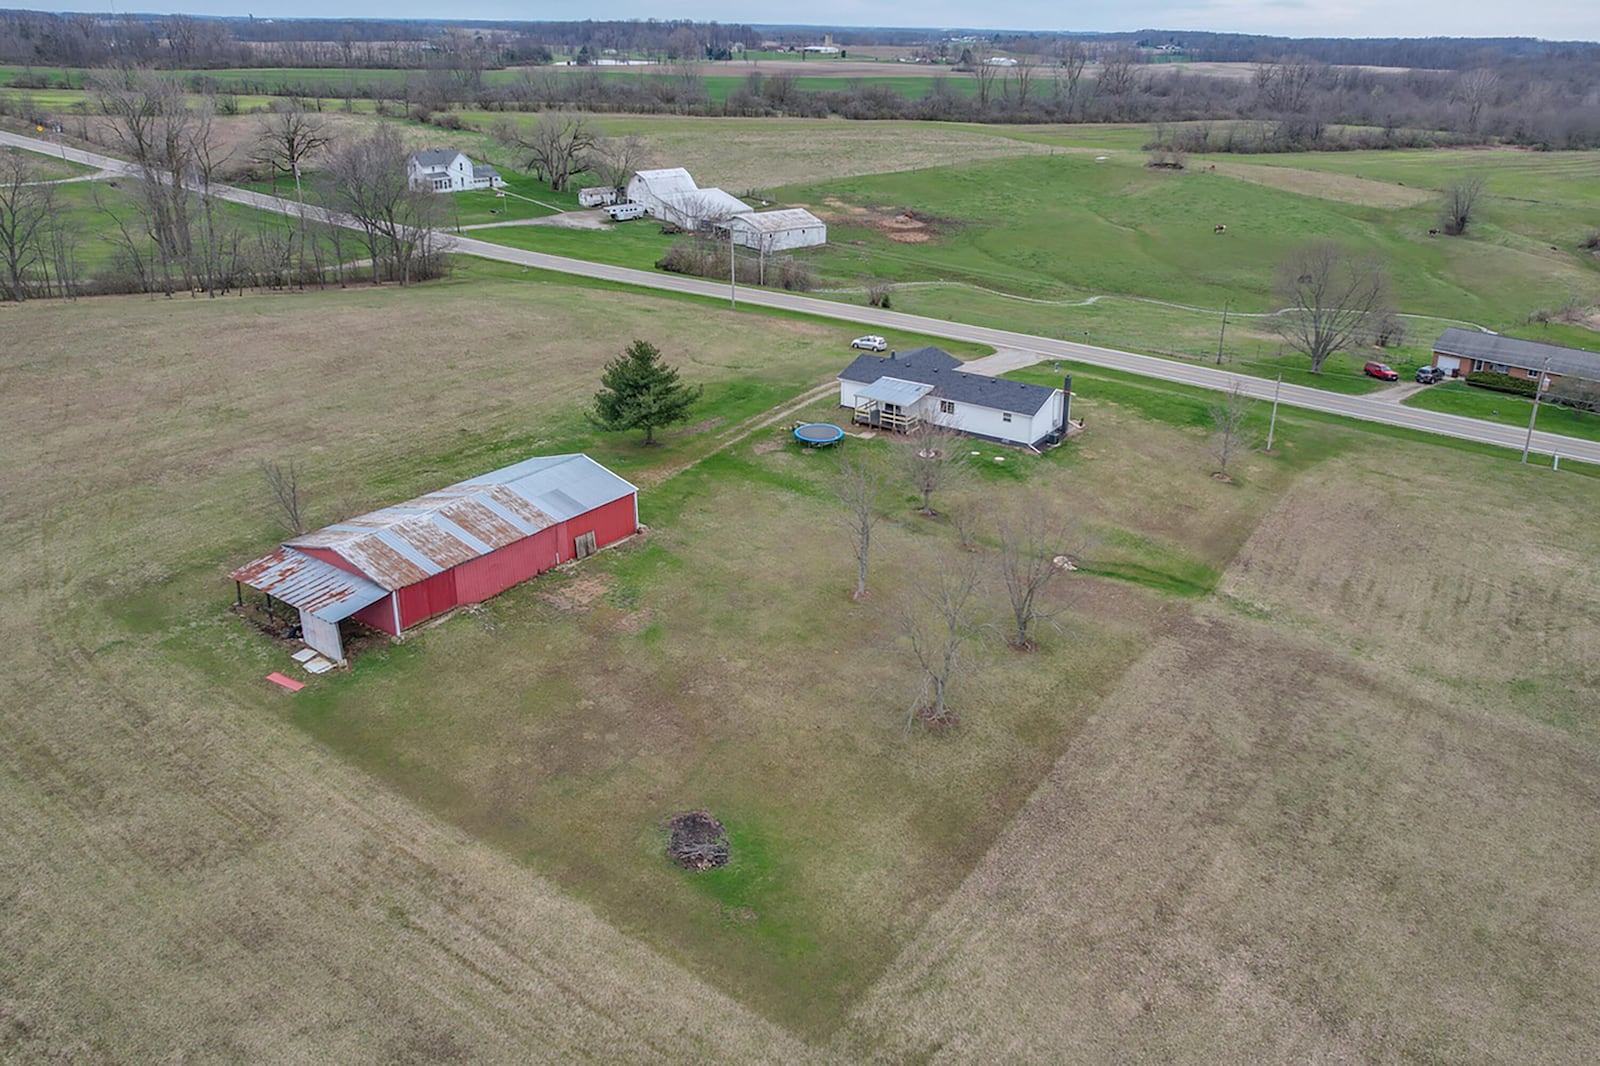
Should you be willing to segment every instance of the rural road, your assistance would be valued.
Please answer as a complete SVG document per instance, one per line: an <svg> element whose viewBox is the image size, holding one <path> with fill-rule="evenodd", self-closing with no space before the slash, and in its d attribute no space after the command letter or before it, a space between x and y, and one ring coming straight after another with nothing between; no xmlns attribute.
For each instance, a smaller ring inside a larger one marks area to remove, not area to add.
<svg viewBox="0 0 1600 1066"><path fill-rule="evenodd" d="M742 288L736 292L737 303L837 320L885 333L915 333L990 346L1016 360L1014 353L1032 353L1035 362L1060 359L1223 392L1235 388L1254 399L1271 401L1276 388L1283 405L1520 450L1526 437L1526 429L1408 407L1367 396L1345 395L1221 370L1075 342L837 302L787 292ZM533 268L650 289L721 299L731 296L728 283L596 263L502 246L473 238L440 233L445 250ZM100 154L0 131L0 143L122 173L135 174L134 165ZM1535 431L1531 451L1600 465L1600 442ZM210 190L220 198L272 212L298 217L303 207L290 200L216 184ZM327 218L319 208L303 208L309 217Z"/></svg>

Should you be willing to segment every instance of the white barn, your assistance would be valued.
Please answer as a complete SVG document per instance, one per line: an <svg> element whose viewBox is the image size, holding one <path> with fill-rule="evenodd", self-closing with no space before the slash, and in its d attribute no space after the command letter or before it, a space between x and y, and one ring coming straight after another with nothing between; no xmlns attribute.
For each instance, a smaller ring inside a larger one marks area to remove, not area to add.
<svg viewBox="0 0 1600 1066"><path fill-rule="evenodd" d="M654 217L687 230L697 230L704 224L725 219L749 211L749 205L718 188L698 188L689 172L684 167L637 171L627 186L627 200L642 205Z"/></svg>
<svg viewBox="0 0 1600 1066"><path fill-rule="evenodd" d="M826 224L810 212L800 207L761 212L745 212L734 216L718 227L725 232L731 230L736 244L763 252L770 252L823 245L827 240Z"/></svg>
<svg viewBox="0 0 1600 1066"><path fill-rule="evenodd" d="M941 349L932 346L882 356L862 355L839 375L841 405L851 410L854 422L894 431L906 431L925 421L972 436L1013 445L1038 447L1059 442L1068 436L1066 393L1062 389L1005 380L962 370L962 362Z"/></svg>
<svg viewBox="0 0 1600 1066"><path fill-rule="evenodd" d="M487 164L475 164L463 152L447 149L429 149L413 153L409 156L407 166L409 184L414 188L428 189L435 192L454 192L479 189L502 188L506 184L494 167Z"/></svg>

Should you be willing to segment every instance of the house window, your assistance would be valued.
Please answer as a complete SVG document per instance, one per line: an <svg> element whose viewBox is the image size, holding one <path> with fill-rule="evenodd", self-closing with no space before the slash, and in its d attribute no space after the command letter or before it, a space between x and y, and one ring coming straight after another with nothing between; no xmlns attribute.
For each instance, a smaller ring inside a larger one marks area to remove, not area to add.
<svg viewBox="0 0 1600 1066"><path fill-rule="evenodd" d="M955 414L955 405L953 401L943 400L939 400L939 410L941 414Z"/></svg>
<svg viewBox="0 0 1600 1066"><path fill-rule="evenodd" d="M1496 363L1491 365L1491 368L1494 373L1503 374L1509 374L1511 369L1509 365Z"/></svg>
<svg viewBox="0 0 1600 1066"><path fill-rule="evenodd" d="M1484 370L1485 365L1483 360L1478 359L1474 359L1472 368L1474 372L1480 372Z"/></svg>
<svg viewBox="0 0 1600 1066"><path fill-rule="evenodd" d="M1002 420L1004 423L1008 423L1012 422L1012 412L1002 412Z"/></svg>

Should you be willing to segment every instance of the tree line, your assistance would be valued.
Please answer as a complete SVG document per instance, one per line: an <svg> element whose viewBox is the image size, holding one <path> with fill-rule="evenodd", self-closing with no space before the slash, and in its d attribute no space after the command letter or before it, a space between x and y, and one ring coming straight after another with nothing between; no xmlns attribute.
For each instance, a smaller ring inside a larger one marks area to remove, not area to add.
<svg viewBox="0 0 1600 1066"><path fill-rule="evenodd" d="M241 289L344 285L359 278L404 284L440 275L448 265L438 246L441 200L429 190L413 188L408 169L409 152L392 126L382 124L363 136L337 141L321 118L288 101L258 118L256 134L242 161L223 149L212 105L195 106L177 84L150 72L131 71L97 77L91 84L96 137L133 165L131 175L91 183L98 233L111 242L110 260L91 275L78 252L85 213L66 210L51 174L31 155L18 151L0 151L0 297L10 300L116 292L223 295ZM292 178L303 193L297 217L245 216L219 195L224 168L247 166ZM316 157L317 172L302 184L303 164Z"/></svg>

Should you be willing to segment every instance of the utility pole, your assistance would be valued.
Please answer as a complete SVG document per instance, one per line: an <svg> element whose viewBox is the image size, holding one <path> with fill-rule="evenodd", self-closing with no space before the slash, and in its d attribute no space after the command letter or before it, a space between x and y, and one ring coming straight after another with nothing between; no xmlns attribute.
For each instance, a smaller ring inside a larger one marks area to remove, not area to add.
<svg viewBox="0 0 1600 1066"><path fill-rule="evenodd" d="M1230 301L1225 299L1224 311L1223 314L1216 361L1217 366L1221 366L1223 355L1223 345L1227 322Z"/></svg>
<svg viewBox="0 0 1600 1066"><path fill-rule="evenodd" d="M1274 393L1273 404L1269 426L1269 432L1266 444L1266 452L1271 453L1274 439L1275 427L1282 376L1281 371L1277 376Z"/></svg>
<svg viewBox="0 0 1600 1066"><path fill-rule="evenodd" d="M736 309L736 276L734 231L730 221L728 227L730 255L730 309Z"/></svg>
<svg viewBox="0 0 1600 1066"><path fill-rule="evenodd" d="M1531 447L1531 440L1542 394L1547 382L1548 358L1547 358L1538 376L1529 423L1521 459L1522 464L1526 465Z"/></svg>

